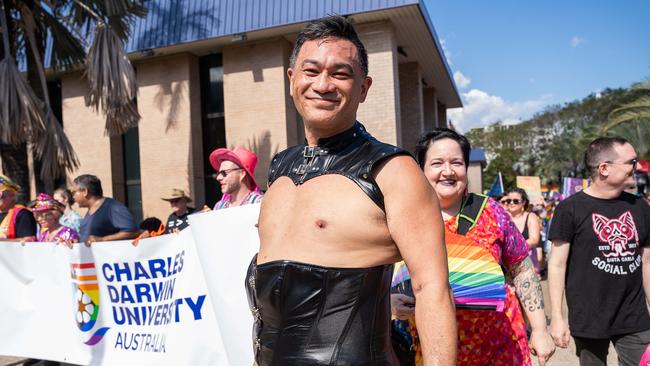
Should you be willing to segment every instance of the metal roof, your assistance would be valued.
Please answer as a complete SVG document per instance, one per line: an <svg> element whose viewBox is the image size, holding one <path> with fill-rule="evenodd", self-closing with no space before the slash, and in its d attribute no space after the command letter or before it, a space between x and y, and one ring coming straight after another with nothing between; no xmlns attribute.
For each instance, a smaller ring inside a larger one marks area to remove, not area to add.
<svg viewBox="0 0 650 366"><path fill-rule="evenodd" d="M410 56L421 64L423 76L429 86L434 86L439 93L439 97L449 108L462 107L462 102L454 81L452 74L423 0L218 0L150 0L145 3L148 8L148 15L144 18L138 18L133 26L131 35L125 46L127 51L136 59L149 50L190 47L199 48L212 40L229 40L220 42L230 42L230 36L246 33L248 37L254 37L261 32L282 33L291 28L291 32L299 32L297 26L321 17L334 14L349 16L363 23L384 19L390 19L395 22L397 38L401 45L408 44L412 46L408 51Z"/></svg>
<svg viewBox="0 0 650 366"><path fill-rule="evenodd" d="M135 19L130 36L124 47L132 59L137 59L151 50L164 49L170 50L188 47L199 48L204 44L216 41L220 43L231 41L223 39L246 32L249 37L265 32L282 34L289 29L297 33L301 24L322 17L335 14L351 17L362 22L390 19L395 22L398 42L412 46L408 50L410 57L421 64L424 80L436 88L440 98L449 108L462 107L462 103L447 61L423 0L146 0L148 11L147 17ZM52 45L51 35L48 35L44 65L49 68ZM19 55L18 60L20 70L26 70L24 55Z"/></svg>
<svg viewBox="0 0 650 366"><path fill-rule="evenodd" d="M144 18L139 18L133 26L131 36L126 45L127 52L132 52L163 47L241 33L305 22L332 14L349 15L386 9L409 5L424 5L417 0L217 0L161 0L157 1L147 1L148 15ZM430 30L435 36L435 32L430 25Z"/></svg>

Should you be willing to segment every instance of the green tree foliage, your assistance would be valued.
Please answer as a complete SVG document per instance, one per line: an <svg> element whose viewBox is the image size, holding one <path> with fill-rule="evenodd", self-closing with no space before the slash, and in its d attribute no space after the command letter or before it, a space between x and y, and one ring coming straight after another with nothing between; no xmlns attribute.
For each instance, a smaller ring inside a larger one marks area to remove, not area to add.
<svg viewBox="0 0 650 366"><path fill-rule="evenodd" d="M506 188L514 187L516 175L526 175L541 176L543 184L560 184L563 176L584 176L583 155L588 144L599 135L618 135L628 138L639 151L640 156L650 158L650 119L644 118L636 119L631 122L612 124L611 116L616 116L623 106L638 102L641 94L647 91L639 89L638 84L628 89L607 89L603 91L572 102L548 107L543 111L517 125L505 125L499 121L485 128L470 130L466 135L474 147L479 147L485 150L488 163L484 176L484 189L488 189L497 173L501 171ZM609 126L608 130L603 128Z"/></svg>
<svg viewBox="0 0 650 366"><path fill-rule="evenodd" d="M608 124L603 127L603 132L606 133L611 129L622 124L637 122L640 122L644 120L650 120L650 78L647 79L630 87L630 94L634 94L634 99L631 101L613 110L610 114L610 120Z"/></svg>

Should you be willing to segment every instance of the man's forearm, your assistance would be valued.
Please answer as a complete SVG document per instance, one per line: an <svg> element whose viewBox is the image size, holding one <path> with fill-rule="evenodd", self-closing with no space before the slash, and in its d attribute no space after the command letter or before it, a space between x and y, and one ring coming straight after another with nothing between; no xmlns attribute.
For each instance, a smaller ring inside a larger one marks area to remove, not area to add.
<svg viewBox="0 0 650 366"><path fill-rule="evenodd" d="M556 262L552 255L548 265L549 266L548 275L548 283L551 306L551 312L552 318L563 319L562 310L562 304L564 295L565 285L566 267Z"/></svg>
<svg viewBox="0 0 650 366"><path fill-rule="evenodd" d="M416 324L423 354L424 366L435 366L456 365L457 343L458 337L453 296L449 288L443 288L431 286L425 286L416 293L417 301L415 310Z"/></svg>
<svg viewBox="0 0 650 366"><path fill-rule="evenodd" d="M544 312L544 300L541 285L535 272L530 258L527 258L511 268L511 274L513 278L516 293L521 305L529 320L534 331L535 330L546 329L546 320Z"/></svg>
<svg viewBox="0 0 650 366"><path fill-rule="evenodd" d="M102 237L102 241L114 241L131 239L135 238L138 234L138 232L134 232L120 231L120 232Z"/></svg>

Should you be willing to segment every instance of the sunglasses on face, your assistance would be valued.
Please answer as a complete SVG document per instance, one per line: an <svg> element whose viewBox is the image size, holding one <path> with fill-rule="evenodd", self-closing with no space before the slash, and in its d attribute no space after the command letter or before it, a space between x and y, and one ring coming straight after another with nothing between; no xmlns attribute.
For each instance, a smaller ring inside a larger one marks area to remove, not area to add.
<svg viewBox="0 0 650 366"><path fill-rule="evenodd" d="M226 178L229 173L233 171L242 170L242 168L233 168L231 169L227 169L219 171L215 174L215 179L220 178L218 177L225 178Z"/></svg>
<svg viewBox="0 0 650 366"><path fill-rule="evenodd" d="M610 164L628 165L632 165L633 170L636 170L639 160L635 158L624 162L617 162L609 161L605 161L605 163Z"/></svg>
<svg viewBox="0 0 650 366"><path fill-rule="evenodd" d="M508 205L512 204L517 205L521 203L522 203L522 201L518 199L505 199L500 201L500 203L503 205Z"/></svg>

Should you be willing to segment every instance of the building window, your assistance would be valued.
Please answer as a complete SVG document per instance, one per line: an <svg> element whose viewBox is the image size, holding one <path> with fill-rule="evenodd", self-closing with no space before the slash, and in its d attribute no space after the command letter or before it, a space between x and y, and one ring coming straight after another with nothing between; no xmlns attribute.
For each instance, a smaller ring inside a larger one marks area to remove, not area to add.
<svg viewBox="0 0 650 366"><path fill-rule="evenodd" d="M219 53L200 57L200 76L202 123L204 170L205 204L211 207L220 199L222 195L219 184L215 180L216 175L209 161L209 154L217 148L226 147L225 121L224 114L224 101L222 57Z"/></svg>
<svg viewBox="0 0 650 366"><path fill-rule="evenodd" d="M141 184L140 164L139 141L139 134L137 126L128 130L122 137L122 143L123 155L125 203L130 210L136 223L140 223L143 219Z"/></svg>

